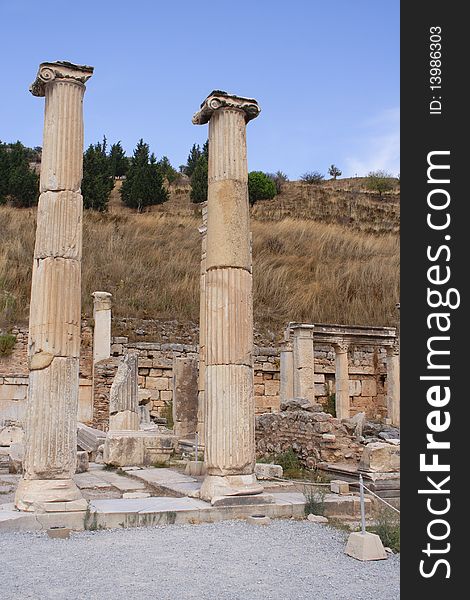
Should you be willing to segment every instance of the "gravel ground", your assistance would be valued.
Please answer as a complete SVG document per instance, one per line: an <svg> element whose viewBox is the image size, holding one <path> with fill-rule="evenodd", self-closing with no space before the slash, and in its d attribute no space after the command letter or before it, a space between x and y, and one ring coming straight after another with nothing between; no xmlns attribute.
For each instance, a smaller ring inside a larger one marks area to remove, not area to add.
<svg viewBox="0 0 470 600"><path fill-rule="evenodd" d="M44 533L16 533L0 534L0 597L4 600L30 599L93 600L128 600L154 598L160 600L313 600L395 600L399 598L399 556L394 556L382 561L363 563L346 556L344 552L346 533L326 526L303 521L278 521L264 527L251 525L241 521L199 525L175 525L150 528L74 533L69 540L48 539Z"/></svg>

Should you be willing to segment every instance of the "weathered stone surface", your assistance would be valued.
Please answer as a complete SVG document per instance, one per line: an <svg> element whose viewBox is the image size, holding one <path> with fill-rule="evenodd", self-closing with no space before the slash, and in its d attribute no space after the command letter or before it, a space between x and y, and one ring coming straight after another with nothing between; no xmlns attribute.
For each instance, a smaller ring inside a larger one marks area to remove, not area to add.
<svg viewBox="0 0 470 600"><path fill-rule="evenodd" d="M194 435L197 430L198 424L198 391L197 362L195 359L179 358L175 358L173 370L174 371L173 382L173 411L174 431L175 435L184 437L185 436Z"/></svg>
<svg viewBox="0 0 470 600"><path fill-rule="evenodd" d="M387 554L385 551L379 535L367 532L363 533L359 532L354 532L349 535L345 551L346 554L358 560L364 561L379 560L387 559Z"/></svg>
<svg viewBox="0 0 470 600"><path fill-rule="evenodd" d="M35 81L30 89L34 95L46 97L40 184L41 196L39 200L31 292L29 332L29 365L30 369L25 444L24 474L16 493L15 504L21 510L56 510L59 504L67 505L64 510L83 510L86 504L72 479L76 464L77 433L76 429L78 404L81 313L81 251L82 205L80 191L83 160L83 123L82 108L85 83L92 75L93 68L62 62L41 64Z"/></svg>
<svg viewBox="0 0 470 600"><path fill-rule="evenodd" d="M281 465L266 463L256 463L255 468L255 473L257 478L261 480L267 480L279 478L283 478L283 469Z"/></svg>
<svg viewBox="0 0 470 600"><path fill-rule="evenodd" d="M400 470L400 448L399 446L383 442L374 442L366 445L361 458L358 469L362 471L379 472L395 472Z"/></svg>
<svg viewBox="0 0 470 600"><path fill-rule="evenodd" d="M0 446L11 446L12 444L21 443L23 442L24 435L23 428L16 426L7 426L0 429Z"/></svg>
<svg viewBox="0 0 470 600"><path fill-rule="evenodd" d="M23 474L24 448L24 443L12 443L9 449L9 462L8 467L9 473L16 474Z"/></svg>
<svg viewBox="0 0 470 600"><path fill-rule="evenodd" d="M82 473L88 471L89 466L88 453L85 451L77 451L77 461L76 466L75 473Z"/></svg>
<svg viewBox="0 0 470 600"><path fill-rule="evenodd" d="M111 387L109 404L110 416L109 426L111 430L138 430L140 421L138 398L138 358L136 353L128 353L121 361Z"/></svg>
<svg viewBox="0 0 470 600"><path fill-rule="evenodd" d="M93 318L94 322L93 343L93 363L110 357L111 345L111 303L112 295L107 292L96 291L92 294L93 300Z"/></svg>
<svg viewBox="0 0 470 600"><path fill-rule="evenodd" d="M320 523L324 524L329 522L329 519L326 517L321 515L309 514L307 517L308 521L316 523Z"/></svg>
<svg viewBox="0 0 470 600"><path fill-rule="evenodd" d="M330 489L332 493L339 494L349 494L349 483L341 480L331 480L330 483Z"/></svg>
<svg viewBox="0 0 470 600"><path fill-rule="evenodd" d="M103 459L105 463L116 467L131 466L150 465L167 462L175 450L177 440L176 436L170 435L166 435L149 431L121 431L117 432L109 432L106 438L103 451Z"/></svg>

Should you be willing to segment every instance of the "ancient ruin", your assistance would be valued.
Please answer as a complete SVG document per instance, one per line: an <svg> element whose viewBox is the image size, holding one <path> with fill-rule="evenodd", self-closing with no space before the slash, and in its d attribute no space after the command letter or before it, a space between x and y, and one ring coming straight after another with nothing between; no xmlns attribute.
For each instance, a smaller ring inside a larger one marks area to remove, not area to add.
<svg viewBox="0 0 470 600"><path fill-rule="evenodd" d="M79 529L88 527L91 513L93 527L130 526L164 522L188 522L217 518L245 518L258 509L268 516L302 516L306 500L304 492L284 487L282 466L272 463L275 457L294 456L301 469L319 469L335 478L325 499L325 514L353 520L358 516L357 481L359 472L377 496L399 501L399 341L396 328L289 322L281 342L265 346L253 343L252 254L247 181L246 124L261 112L256 101L215 90L206 98L192 123L209 125L208 202L201 206L201 234L199 343L138 341L123 335L112 337L112 295L105 291L93 292L93 321L81 320L80 295L82 200L80 193L83 134L81 105L86 82L93 69L61 62L42 64L31 92L47 97L29 328L15 330L17 341L7 364L0 364L0 461L19 480L14 508L4 507L0 522L15 523L21 511L57 515ZM372 499L366 498L364 511L371 515ZM163 339L174 339L172 331L164 332ZM37 522L24 520L25 526L35 528ZM131 499L138 504L118 504ZM118 502L111 510L108 501Z"/></svg>
<svg viewBox="0 0 470 600"><path fill-rule="evenodd" d="M205 277L205 393L205 457L207 472L201 491L201 498L212 500L216 497L262 493L262 487L258 484L254 473L255 461L253 373L252 353L253 345L253 320L251 258L248 193L248 173L246 155L246 123L258 115L260 110L255 100L214 91L205 100L193 118L193 123L201 125L209 122L209 148L207 243Z"/></svg>
<svg viewBox="0 0 470 600"><path fill-rule="evenodd" d="M63 510L85 510L86 503L72 478L76 463L76 435L81 315L80 296L82 237L82 197L80 193L83 158L83 124L82 107L85 83L93 75L93 68L64 62L41 63L36 79L30 89L33 95L46 99L38 214L31 294L29 337L29 386L25 428L26 432L24 474L16 493L16 506L23 510L57 510L58 503L62 503Z"/></svg>

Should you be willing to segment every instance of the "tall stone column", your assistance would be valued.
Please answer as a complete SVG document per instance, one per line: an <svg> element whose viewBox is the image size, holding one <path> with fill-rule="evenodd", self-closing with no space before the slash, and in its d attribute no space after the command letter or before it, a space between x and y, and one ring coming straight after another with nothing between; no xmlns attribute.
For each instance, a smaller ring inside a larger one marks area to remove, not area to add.
<svg viewBox="0 0 470 600"><path fill-rule="evenodd" d="M110 357L111 345L111 302L112 296L110 293L97 291L92 294L93 300L94 336L93 337L93 364L99 361Z"/></svg>
<svg viewBox="0 0 470 600"><path fill-rule="evenodd" d="M80 192L83 158L83 126L82 107L85 83L93 73L92 67L74 65L66 62L41 63L37 77L29 90L36 96L45 96L45 117L39 200L32 280L29 328L29 384L26 423L24 474L17 489L15 503L19 509L29 511L84 510L87 504L72 479L76 464L77 407L78 403L81 306L82 197Z"/></svg>
<svg viewBox="0 0 470 600"><path fill-rule="evenodd" d="M203 449L205 445L205 433L204 429L205 413L205 376L206 328L206 264L207 242L207 204L202 205L202 225L199 229L201 236L201 252L200 275L200 307L199 330L199 359L198 382L198 413L197 417L198 423L197 427L198 439L198 445Z"/></svg>
<svg viewBox="0 0 470 600"><path fill-rule="evenodd" d="M336 417L339 419L348 419L350 416L349 380L348 357L348 344L341 342L334 345L335 351L335 399Z"/></svg>
<svg viewBox="0 0 470 600"><path fill-rule="evenodd" d="M314 388L314 352L313 339L314 325L294 324L290 326L293 336L293 387L294 397L304 398L313 404L315 399Z"/></svg>
<svg viewBox="0 0 470 600"><path fill-rule="evenodd" d="M387 348L387 413L392 425L399 427L400 425L400 376L399 353L398 345Z"/></svg>
<svg viewBox="0 0 470 600"><path fill-rule="evenodd" d="M208 207L206 271L205 280L205 458L207 474L201 489L201 498L214 502L216 497L255 494L263 492L254 475L255 459L255 412L253 388L253 333L252 286L246 148L246 123L257 116L260 110L256 100L229 95L224 92L214 91L205 100L193 118L193 124L209 124Z"/></svg>

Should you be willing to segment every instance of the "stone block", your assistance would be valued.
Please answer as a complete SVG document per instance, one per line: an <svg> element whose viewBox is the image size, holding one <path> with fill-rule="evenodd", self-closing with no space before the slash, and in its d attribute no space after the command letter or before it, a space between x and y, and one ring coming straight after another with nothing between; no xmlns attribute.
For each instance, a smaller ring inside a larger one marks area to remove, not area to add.
<svg viewBox="0 0 470 600"><path fill-rule="evenodd" d="M362 380L362 396L371 397L375 397L377 394L377 384L375 379L366 379Z"/></svg>
<svg viewBox="0 0 470 600"><path fill-rule="evenodd" d="M283 474L283 469L281 465L262 463L256 463L255 468L255 474L258 480L268 480L278 478L282 478Z"/></svg>
<svg viewBox="0 0 470 600"><path fill-rule="evenodd" d="M165 377L152 377L150 376L146 378L146 389L165 390L169 390L169 379Z"/></svg>
<svg viewBox="0 0 470 600"><path fill-rule="evenodd" d="M362 387L361 382L360 380L349 380L349 396L360 396L362 391Z"/></svg>
<svg viewBox="0 0 470 600"><path fill-rule="evenodd" d="M177 439L176 436L157 433L150 431L122 431L118 432L109 432L104 445L103 454L104 463L118 467L129 466L147 466L159 463L167 462L174 451Z"/></svg>
<svg viewBox="0 0 470 600"><path fill-rule="evenodd" d="M170 403L172 400L172 392L171 390L167 391L164 391L164 390L160 392L160 400L161 400L165 403Z"/></svg>
<svg viewBox="0 0 470 600"><path fill-rule="evenodd" d="M264 382L264 392L266 396L274 396L279 395L279 391L280 387L279 381L275 380L268 380Z"/></svg>
<svg viewBox="0 0 470 600"><path fill-rule="evenodd" d="M383 442L374 442L366 445L363 452L358 468L361 471L386 473L387 472L396 472L400 470L400 446Z"/></svg>
<svg viewBox="0 0 470 600"><path fill-rule="evenodd" d="M332 493L343 495L341 494L349 494L349 483L341 480L331 480L330 483L330 489Z"/></svg>
<svg viewBox="0 0 470 600"><path fill-rule="evenodd" d="M359 532L354 532L349 535L345 551L347 555L359 560L363 561L382 560L388 558L384 548L379 536L375 534L367 532L363 533Z"/></svg>

